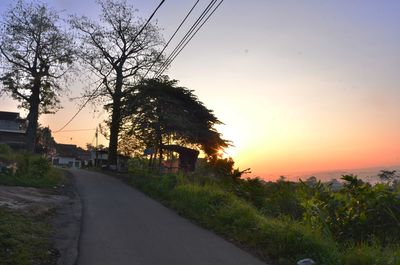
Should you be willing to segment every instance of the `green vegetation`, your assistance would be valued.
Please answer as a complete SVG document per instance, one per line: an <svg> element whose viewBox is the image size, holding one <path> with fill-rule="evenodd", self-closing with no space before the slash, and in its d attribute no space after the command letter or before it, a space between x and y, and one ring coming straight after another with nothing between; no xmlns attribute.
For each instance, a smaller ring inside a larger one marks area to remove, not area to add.
<svg viewBox="0 0 400 265"><path fill-rule="evenodd" d="M50 226L43 222L43 217L33 217L19 214L0 208L0 265L24 265L45 264L49 264L50 254L49 250L50 244L48 239L51 231Z"/></svg>
<svg viewBox="0 0 400 265"><path fill-rule="evenodd" d="M127 154L135 153L142 153L146 149L153 149L154 153L150 162L155 166L157 155L162 159L168 149L164 146L171 143L183 145L189 147L196 146L209 156L215 156L220 149L228 147L230 142L222 138L221 134L216 130L215 126L223 123L215 116L212 110L207 108L190 89L178 85L178 80L170 80L167 75L156 79L144 80L139 84L130 88L129 94L126 100L126 108L122 122L121 138L119 150Z"/></svg>
<svg viewBox="0 0 400 265"><path fill-rule="evenodd" d="M0 163L7 165L2 167L0 174L0 185L23 186L45 188L50 188L58 185L62 180L62 173L58 170L52 167L49 161L39 155L35 155L27 152L14 152L6 145L0 145Z"/></svg>
<svg viewBox="0 0 400 265"><path fill-rule="evenodd" d="M51 228L48 222L49 215L43 214L38 215L33 212L25 213L19 213L9 210L0 207L0 265L19 265L52 264L53 257L50 248L50 240ZM0 145L0 185L21 186L49 188L59 185L63 178L61 172L52 168L49 162L43 157L26 152L14 152L6 145Z"/></svg>
<svg viewBox="0 0 400 265"><path fill-rule="evenodd" d="M400 265L400 205L399 194L394 186L387 183L373 186L363 182L354 176L343 176L344 185L342 189L335 191L330 185L309 181L296 183L287 181L283 178L276 182L265 182L259 179L241 179L233 168L225 165L231 162L226 160L215 164L223 169L219 175L212 174L208 177L175 175L174 174L158 175L139 168L136 160L130 174L124 177L127 182L179 212L181 214L251 250L255 253L280 265L293 264L301 258L312 258L319 264L363 265L367 264L386 265Z"/></svg>

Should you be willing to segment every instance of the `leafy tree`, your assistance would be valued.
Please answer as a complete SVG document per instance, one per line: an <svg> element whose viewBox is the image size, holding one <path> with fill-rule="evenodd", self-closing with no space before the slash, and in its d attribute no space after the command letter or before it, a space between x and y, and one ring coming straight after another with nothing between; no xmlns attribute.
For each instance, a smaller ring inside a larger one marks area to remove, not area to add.
<svg viewBox="0 0 400 265"><path fill-rule="evenodd" d="M338 191L332 191L331 186L321 186L320 184L308 188L309 199L304 201L303 205L305 209L304 220L314 228L320 229L327 234L342 240L346 240L356 242L369 242L378 241L384 245L400 241L400 207L399 192L393 191L388 185L380 183L373 186L364 182L353 175L344 175L341 179L345 181L342 189Z"/></svg>
<svg viewBox="0 0 400 265"><path fill-rule="evenodd" d="M51 131L49 127L44 127L38 126L37 137L37 141L36 139L37 144L36 149L37 153L41 153L50 156L54 150L56 146L56 142L53 137Z"/></svg>
<svg viewBox="0 0 400 265"><path fill-rule="evenodd" d="M229 145L229 141L223 139L214 126L221 123L214 114L212 110L207 109L201 101L194 95L192 91L186 88L177 86L177 81L165 77L158 79L153 79L145 80L140 84L131 88L130 95L127 99L124 114L124 133L133 137L145 147L155 147L162 157L163 145L172 143L190 146L198 146L210 157L217 156L218 152L221 148L225 148Z"/></svg>
<svg viewBox="0 0 400 265"><path fill-rule="evenodd" d="M98 0L97 2L101 8L100 22L95 22L86 17L71 17L71 25L77 30L81 41L80 56L84 64L90 68L100 83L99 89L92 92L93 97L99 96L105 98L107 102L111 102L107 108L111 113L111 118L109 122L110 129L109 144L109 165L116 165L116 159L121 121L121 114L122 104L127 93L126 92L128 85L132 85L140 79L144 72L148 70L156 59L158 54L157 48L163 43L159 33L159 29L154 25L150 23L143 29L145 23L142 19L136 16L136 9L128 4L124 1L110 0Z"/></svg>
<svg viewBox="0 0 400 265"><path fill-rule="evenodd" d="M59 94L63 90L60 81L65 75L74 60L74 46L70 35L63 31L59 23L60 19L56 11L50 9L47 5L39 3L31 3L27 4L20 0L15 5L11 7L2 19L0 31L0 56L3 68L1 72L0 79L3 85L0 93L6 93L21 103L19 106L28 110L27 149L32 152L35 150L35 144L39 113L51 113L59 109Z"/></svg>
<svg viewBox="0 0 400 265"><path fill-rule="evenodd" d="M385 182L390 185L392 186L396 186L400 179L400 174L399 176L396 172L398 171L394 170L390 171L391 170L381 170L379 174L378 172L378 176L381 181Z"/></svg>

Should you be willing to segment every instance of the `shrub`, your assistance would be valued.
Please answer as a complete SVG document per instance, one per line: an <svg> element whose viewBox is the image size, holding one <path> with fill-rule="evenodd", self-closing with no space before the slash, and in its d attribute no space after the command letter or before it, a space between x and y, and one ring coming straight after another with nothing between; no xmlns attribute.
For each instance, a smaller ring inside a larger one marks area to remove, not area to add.
<svg viewBox="0 0 400 265"><path fill-rule="evenodd" d="M282 180L275 183L266 183L258 179L218 179L191 176L187 178L181 175L166 175L162 176L143 177L135 176L131 183L153 197L159 198L183 215L249 248L281 265L295 264L300 259L311 258L321 265L367 265L371 264L382 265L400 265L400 250L398 245L400 212L398 193L387 185L381 184L374 186L361 182L353 176L346 178L342 189L333 191L331 186L320 182L306 183L295 183Z"/></svg>
<svg viewBox="0 0 400 265"><path fill-rule="evenodd" d="M359 245L349 247L344 254L342 258L342 264L345 265L361 265L359 264L366 265L400 265L400 250L398 247L395 249L388 248L383 250L379 245L375 244L357 244Z"/></svg>
<svg viewBox="0 0 400 265"><path fill-rule="evenodd" d="M53 187L59 184L62 179L62 175L60 171L52 168L50 162L44 158L38 155L34 155L26 152L20 153L11 153L10 157L15 161L17 165L17 169L15 173L13 173L10 171L4 173L0 173L0 184L7 185L27 186L34 187Z"/></svg>
<svg viewBox="0 0 400 265"><path fill-rule="evenodd" d="M264 217L258 213L256 209L247 203L239 199L231 193L228 193L215 186L201 186L190 184L179 186L172 190L170 197L170 205L184 215L189 217L212 229L248 246L256 249L278 261L279 264L294 264L297 260L302 258L311 257L316 260L320 264L332 265L337 263L337 253L335 244L331 240L323 239L301 227L298 223L292 221L276 220Z"/></svg>
<svg viewBox="0 0 400 265"><path fill-rule="evenodd" d="M334 235L337 239L342 240L358 242L358 243L378 239L383 245L394 242L400 243L400 205L399 194L392 191L388 185L380 184L373 186L360 180L353 176L344 176L345 183L343 189L337 192L332 191L329 186L320 186L313 188L313 196L302 204L307 209L303 219L314 228L319 229L330 235Z"/></svg>

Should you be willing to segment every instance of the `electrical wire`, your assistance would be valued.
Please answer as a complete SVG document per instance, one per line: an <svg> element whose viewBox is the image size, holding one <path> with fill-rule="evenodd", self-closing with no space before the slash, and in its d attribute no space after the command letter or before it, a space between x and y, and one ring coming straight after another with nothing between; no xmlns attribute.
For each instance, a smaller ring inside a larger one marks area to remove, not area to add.
<svg viewBox="0 0 400 265"><path fill-rule="evenodd" d="M102 83L100 83L93 92L88 98L85 102L85 103L81 105L77 112L71 117L65 125L58 130L52 133L56 133L60 132L70 124L75 118L83 109L87 104L90 101L101 86Z"/></svg>
<svg viewBox="0 0 400 265"><path fill-rule="evenodd" d="M218 0L212 0L203 11L197 19L192 25L190 28L182 38L175 48L173 50L171 53L163 63L159 69L156 73L154 77L159 76L159 74L164 67L166 65L167 65L170 60L177 51L189 37L191 34L199 24L204 17L209 11L216 2Z"/></svg>
<svg viewBox="0 0 400 265"><path fill-rule="evenodd" d="M58 130L53 133L57 133L61 131L69 125L82 110L92 98L101 86L102 83L100 83L98 87L95 90L89 97L85 102L78 110L70 119L65 125ZM133 43L146 27L155 14L165 1L166 0L162 0L160 3L147 20L140 30L133 39L132 43Z"/></svg>
<svg viewBox="0 0 400 265"><path fill-rule="evenodd" d="M222 3L225 0L221 0L217 6L214 9L202 23L192 35L187 41L174 56L166 65L162 70L157 76L158 77L162 74L175 59L186 46L192 39L203 26L209 19Z"/></svg>
<svg viewBox="0 0 400 265"><path fill-rule="evenodd" d="M90 131L95 130L97 129L74 129L72 130L66 130L53 132L53 133L68 132L84 131Z"/></svg>
<svg viewBox="0 0 400 265"><path fill-rule="evenodd" d="M166 44L153 62L151 66L148 69L145 74L142 78L142 80L146 78L147 74L149 73L151 69L155 64L161 56L172 40L185 22L192 12L199 2L201 0L197 0L195 3L186 15L177 28Z"/></svg>

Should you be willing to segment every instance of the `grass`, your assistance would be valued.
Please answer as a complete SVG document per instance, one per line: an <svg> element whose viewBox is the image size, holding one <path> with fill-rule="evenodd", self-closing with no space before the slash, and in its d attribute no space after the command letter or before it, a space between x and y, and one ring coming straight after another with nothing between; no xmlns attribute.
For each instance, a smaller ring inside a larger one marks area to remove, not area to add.
<svg viewBox="0 0 400 265"><path fill-rule="evenodd" d="M342 258L343 264L348 265L400 265L400 250L398 247L388 248L382 249L379 245L375 245L359 244L360 245L353 246L347 249Z"/></svg>
<svg viewBox="0 0 400 265"><path fill-rule="evenodd" d="M39 265L54 264L54 256L50 250L50 237L52 230L49 224L49 215L42 214L38 216L33 213L24 214L0 208L0 265ZM17 170L3 168L0 174L0 185L19 186L42 188L53 188L61 184L64 180L63 174L61 170L53 168L47 160L41 156L23 152L18 153L11 150L8 146L0 145L0 159L11 165L16 165Z"/></svg>
<svg viewBox="0 0 400 265"><path fill-rule="evenodd" d="M301 195L292 182L283 182L263 184L253 180L236 183L224 180L222 181L210 178L168 174L160 176L144 170L136 170L122 177L128 183L154 198L162 202L167 206L176 210L180 214L217 233L258 255L270 264L287 265L295 264L299 260L305 258L311 258L319 265L400 265L400 249L398 244L382 244L379 240L364 242L338 240L335 235L328 234L319 229L314 229L303 220L304 211L301 207Z"/></svg>
<svg viewBox="0 0 400 265"><path fill-rule="evenodd" d="M63 180L63 174L61 170L54 168L50 168L49 171L42 175L32 175L28 172L24 174L0 174L0 185L15 186L33 187L40 188L52 188L58 186Z"/></svg>
<svg viewBox="0 0 400 265"><path fill-rule="evenodd" d="M51 228L47 223L43 221L44 217L33 217L24 215L0 208L0 265L30 265L49 264L50 260L50 249L49 237L51 232Z"/></svg>
<svg viewBox="0 0 400 265"><path fill-rule="evenodd" d="M126 181L151 196L160 200L183 215L243 246L264 258L271 259L276 263L282 265L296 264L298 260L305 258L312 258L320 265L338 265L340 257L338 247L334 241L324 238L303 226L299 222L287 219L270 218L260 213L253 205L231 193L211 183L192 183L183 177L174 175L154 176L134 174L126 177Z"/></svg>
<svg viewBox="0 0 400 265"><path fill-rule="evenodd" d="M31 154L26 152L13 152L11 149L4 145L0 145L0 159L16 165L16 171L3 169L3 172L0 172L0 185L33 187L42 188L51 188L59 185L63 180L63 175L61 171L52 167L49 161L38 155Z"/></svg>

